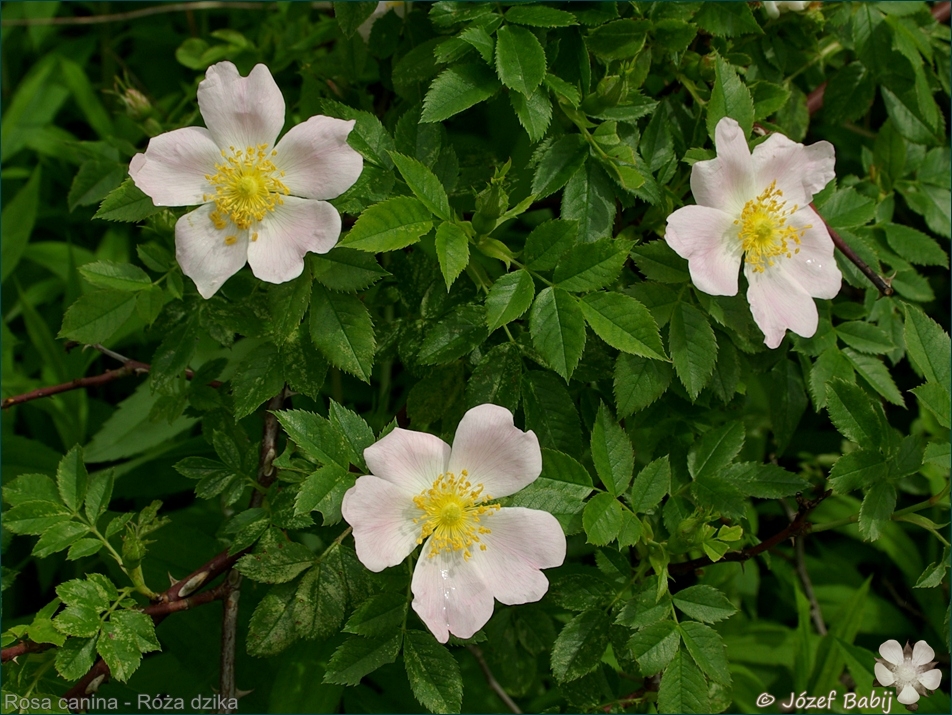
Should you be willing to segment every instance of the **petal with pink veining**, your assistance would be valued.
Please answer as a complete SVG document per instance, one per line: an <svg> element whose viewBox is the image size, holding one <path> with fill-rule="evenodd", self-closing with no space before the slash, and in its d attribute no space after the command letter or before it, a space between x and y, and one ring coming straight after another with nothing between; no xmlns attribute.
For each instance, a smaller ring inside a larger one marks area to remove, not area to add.
<svg viewBox="0 0 952 715"><path fill-rule="evenodd" d="M398 428L394 430L371 446L364 450L364 457L370 471L376 476L394 484L412 497L432 487L435 480L446 471L450 455L450 446L434 435Z"/></svg>
<svg viewBox="0 0 952 715"><path fill-rule="evenodd" d="M243 267L247 260L248 250L248 231L236 229L230 222L225 229L216 228L209 215L215 210L214 204L206 204L178 219L175 226L176 258L184 274L194 281L200 294L207 299L214 295L227 279Z"/></svg>
<svg viewBox="0 0 952 715"><path fill-rule="evenodd" d="M737 295L739 269L743 251L732 216L720 210L704 206L684 206L668 216L664 239L680 256L688 260L692 280L697 288L711 295Z"/></svg>
<svg viewBox="0 0 952 715"><path fill-rule="evenodd" d="M281 180L288 188L291 194L307 198L324 200L337 197L351 187L357 180L363 168L363 157L347 144L347 137L355 125L355 120L344 120L323 116L315 116L290 129L277 145L275 163L284 173Z"/></svg>
<svg viewBox="0 0 952 715"><path fill-rule="evenodd" d="M223 61L209 67L205 78L199 85L197 95L201 113L212 137L221 149L244 149L261 145L272 146L284 124L285 112L284 98L267 67L262 64L256 65L247 77L241 77L234 63Z"/></svg>
<svg viewBox="0 0 952 715"><path fill-rule="evenodd" d="M812 297L778 265L769 267L762 273L753 271L749 265L744 268L749 285L747 295L753 317L758 326L765 335L765 344L772 349L778 347L788 329L803 337L811 337L816 331L818 323L818 312Z"/></svg>
<svg viewBox="0 0 952 715"><path fill-rule="evenodd" d="M152 137L145 152L135 155L130 162L130 176L137 187L150 197L156 206L187 206L205 203L214 190L205 176L215 173L215 163L221 161L220 150L206 129L197 127L184 127Z"/></svg>
<svg viewBox="0 0 952 715"><path fill-rule="evenodd" d="M377 572L400 563L414 550L422 528L412 520L421 513L407 493L390 482L368 474L357 479L355 485L345 493L341 509L344 519L352 526L358 558L371 571Z"/></svg>
<svg viewBox="0 0 952 715"><path fill-rule="evenodd" d="M719 209L735 216L739 216L745 202L754 197L762 188L755 185L751 155L743 132L737 122L731 118L725 117L718 122L715 131L715 140L717 155L715 159L697 162L692 166L691 181L692 193L697 204Z"/></svg>
<svg viewBox="0 0 952 715"><path fill-rule="evenodd" d="M766 187L775 181L778 189L782 191L790 209L795 204L801 208L811 203L814 195L824 188L835 176L835 153L832 144L824 140L808 146L794 142L782 134L774 133L754 149L752 156L756 186Z"/></svg>
<svg viewBox="0 0 952 715"><path fill-rule="evenodd" d="M493 596L470 563L464 560L462 551L443 551L430 558L427 541L415 568L410 588L415 596L411 605L440 643L447 642L449 633L464 639L472 636L489 620L493 611Z"/></svg>

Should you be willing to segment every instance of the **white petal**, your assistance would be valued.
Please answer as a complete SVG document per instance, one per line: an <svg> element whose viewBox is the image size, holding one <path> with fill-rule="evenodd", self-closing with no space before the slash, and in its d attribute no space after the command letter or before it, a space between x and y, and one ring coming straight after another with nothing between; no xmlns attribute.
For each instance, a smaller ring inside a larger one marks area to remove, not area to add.
<svg viewBox="0 0 952 715"><path fill-rule="evenodd" d="M285 109L284 99L268 68L261 64L255 66L246 78L240 76L234 64L226 61L208 67L205 78L199 85L197 94L200 110L212 137L221 149L256 147L261 144L273 145L284 123Z"/></svg>
<svg viewBox="0 0 952 715"><path fill-rule="evenodd" d="M414 550L422 528L413 521L421 512L404 491L388 481L369 475L358 478L354 486L345 493L341 508L344 519L352 526L358 559L370 570L376 572L400 563Z"/></svg>
<svg viewBox="0 0 952 715"><path fill-rule="evenodd" d="M753 150L752 158L757 186L765 188L775 181L789 207L795 204L802 208L811 202L814 195L824 188L835 176L835 154L833 146L824 140L808 146L794 142L782 134L775 133Z"/></svg>
<svg viewBox="0 0 952 715"><path fill-rule="evenodd" d="M357 180L363 168L363 157L346 143L347 137L355 124L354 120L344 120L323 116L313 116L305 122L297 125L287 132L276 147L277 155L273 160L284 173L282 180L292 194L301 197L324 200L337 197L352 186Z"/></svg>
<svg viewBox="0 0 952 715"><path fill-rule="evenodd" d="M934 659L935 653L925 640L921 640L914 644L912 659L912 664L917 667L924 665Z"/></svg>
<svg viewBox="0 0 952 715"><path fill-rule="evenodd" d="M896 680L894 673L881 663L876 663L874 667L874 671L877 681L883 686L891 686Z"/></svg>
<svg viewBox="0 0 952 715"><path fill-rule="evenodd" d="M483 484L484 494L494 498L500 498L515 493L536 479L541 472L542 466L541 452L537 438L533 431L524 432L514 426L512 413L505 408L490 404L484 404L469 410L463 417L457 429L447 470L458 476L465 470L469 481L474 485Z"/></svg>
<svg viewBox="0 0 952 715"><path fill-rule="evenodd" d="M780 13L778 6L781 3L771 0L765 0L763 3L765 9L769 17L774 18L774 19L779 17Z"/></svg>
<svg viewBox="0 0 952 715"><path fill-rule="evenodd" d="M816 306L811 296L781 268L780 264L768 268L762 273L758 273L745 266L745 274L749 283L747 295L753 317L758 326L765 333L765 344L772 349L779 346L787 329L803 337L810 337L816 332L818 317Z"/></svg>
<svg viewBox="0 0 952 715"><path fill-rule="evenodd" d="M688 260L692 280L699 290L712 295L736 295L738 290L738 274L743 251L732 216L718 209L702 206L685 206L669 215L664 238L674 251Z"/></svg>
<svg viewBox="0 0 952 715"><path fill-rule="evenodd" d="M904 661L904 655L902 647L897 640L892 639L881 644L879 651L880 655L887 661L895 666L901 665Z"/></svg>
<svg viewBox="0 0 952 715"><path fill-rule="evenodd" d="M227 279L243 267L247 260L248 250L248 231L237 230L231 223L225 230L216 229L209 216L215 209L214 204L206 204L183 216L176 222L175 231L176 258L184 274L194 281L200 294L207 299L214 295ZM229 246L226 239L230 235L237 240Z"/></svg>
<svg viewBox="0 0 952 715"><path fill-rule="evenodd" d="M364 450L364 458L370 470L374 475L394 484L412 497L432 487L434 481L446 470L450 455L450 446L434 435L395 427L393 431L368 448Z"/></svg>
<svg viewBox="0 0 952 715"><path fill-rule="evenodd" d="M907 705L917 702L920 698L919 693L910 685L906 685L899 694L897 698L898 702Z"/></svg>
<svg viewBox="0 0 952 715"><path fill-rule="evenodd" d="M941 679L941 671L938 669L933 669L919 675L918 679L920 684L928 690L935 690L939 687Z"/></svg>
<svg viewBox="0 0 952 715"><path fill-rule="evenodd" d="M430 558L427 542L415 567L410 589L414 593L413 608L441 644L447 642L449 632L461 638L469 638L490 619L493 609L493 597L487 586L481 581L471 563L464 560L461 551L443 551Z"/></svg>
<svg viewBox="0 0 952 715"><path fill-rule="evenodd" d="M842 282L842 276L835 261L832 241L822 221L811 208L807 207L790 217L789 224L800 227L811 226L802 233L799 253L795 253L788 259L784 257L778 258L777 266L804 289L808 294L816 298L831 299L838 295Z"/></svg>
<svg viewBox="0 0 952 715"><path fill-rule="evenodd" d="M261 221L252 226L252 240L248 248L248 260L253 272L258 278L271 283L282 283L296 278L303 271L304 257L307 252L326 253L335 245L340 235L341 227L341 217L332 205L325 202L288 196L283 198L283 205L278 206Z"/></svg>
<svg viewBox="0 0 952 715"><path fill-rule="evenodd" d="M205 203L207 195L213 194L214 190L205 177L215 172L215 163L221 160L220 150L206 129L197 127L186 127L161 134L150 139L146 152L135 155L131 160L129 173L136 186L150 197L156 206L185 206Z"/></svg>
<svg viewBox="0 0 952 715"><path fill-rule="evenodd" d="M564 562L566 547L565 536L557 520L548 512L516 507L501 509L483 520L491 532L480 536L487 550L474 549L470 563L477 571L496 599L505 604L512 605L539 601L548 589L548 581L539 569L559 566Z"/></svg>
<svg viewBox="0 0 952 715"><path fill-rule="evenodd" d="M758 193L754 184L754 174L750 151L743 132L737 122L731 118L725 117L719 121L715 130L715 141L717 152L717 158L695 163L692 168L691 181L692 192L697 204L719 209L733 216L739 216L744 204Z"/></svg>

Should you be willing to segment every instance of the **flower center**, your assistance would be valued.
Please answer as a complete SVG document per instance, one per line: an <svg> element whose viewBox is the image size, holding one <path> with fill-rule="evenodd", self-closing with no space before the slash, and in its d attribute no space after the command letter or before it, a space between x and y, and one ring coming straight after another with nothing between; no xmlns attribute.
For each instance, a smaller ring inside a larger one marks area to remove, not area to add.
<svg viewBox="0 0 952 715"><path fill-rule="evenodd" d="M290 192L281 180L284 175L271 160L278 154L273 150L268 154L266 145L262 144L255 148L236 149L230 146L231 156L225 150L221 152L224 162L215 165L216 173L204 176L215 189L215 194L203 196L205 201L214 201L216 209L209 215L217 230L226 229L228 219L239 229L247 229L283 203L282 195L286 195ZM227 236L225 242L230 245L238 241L236 236ZM255 232L251 240L258 238Z"/></svg>
<svg viewBox="0 0 952 715"><path fill-rule="evenodd" d="M798 228L787 224L787 218L798 210L797 204L788 210L781 190L777 189L775 180L757 197L748 201L743 207L740 219L733 222L739 226L738 235L743 247L746 262L756 272L764 272L765 268L775 264L774 259L783 256L790 258L799 251L802 235L810 226Z"/></svg>
<svg viewBox="0 0 952 715"><path fill-rule="evenodd" d="M918 669L912 665L910 661L906 660L896 668L896 674L897 684L902 690L902 686L913 684L918 681Z"/></svg>
<svg viewBox="0 0 952 715"><path fill-rule="evenodd" d="M479 550L485 550L487 545L480 543L480 534L492 533L490 529L481 525L481 517L490 515L501 507L497 504L486 504L492 497L483 494L483 484L474 486L466 479L468 472L463 470L459 478L449 472L440 475L433 483L432 487L413 498L414 503L424 514L414 519L414 523L422 523L421 534L416 543L421 544L430 536L430 558L445 550L457 551L462 550L464 558L468 560L471 556L470 547L479 542Z"/></svg>

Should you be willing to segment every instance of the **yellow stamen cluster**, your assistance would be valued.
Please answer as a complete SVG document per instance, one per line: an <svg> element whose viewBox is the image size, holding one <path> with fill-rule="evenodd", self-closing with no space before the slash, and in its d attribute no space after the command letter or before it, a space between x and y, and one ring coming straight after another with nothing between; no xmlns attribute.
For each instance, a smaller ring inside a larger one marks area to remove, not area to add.
<svg viewBox="0 0 952 715"><path fill-rule="evenodd" d="M800 251L801 237L809 225L799 229L787 224L787 218L798 210L797 204L787 210L783 194L774 181L757 197L746 202L742 210L741 217L733 223L739 226L738 235L743 247L746 262L756 272L763 273L766 267L775 265L774 259L781 256L789 258Z"/></svg>
<svg viewBox="0 0 952 715"><path fill-rule="evenodd" d="M214 201L216 208L209 216L217 230L225 230L229 221L239 229L247 229L284 203L282 197L290 192L281 180L285 173L278 170L272 159L277 155L276 151L267 152L267 145L262 144L255 148L236 149L230 146L231 156L224 150L220 151L225 162L214 165L217 173L204 176L215 187L215 194L203 196L205 201ZM226 246L237 243L237 235L228 235L225 239ZM257 232L251 238L257 240Z"/></svg>
<svg viewBox="0 0 952 715"><path fill-rule="evenodd" d="M492 497L483 494L482 484L474 486L466 479L468 472L464 469L459 477L449 472L439 475L430 489L413 498L414 503L424 514L414 519L414 523L422 523L421 534L417 541L419 545L430 536L430 550L428 556L432 557L444 550L463 551L463 556L467 561L471 556L470 547L478 543L481 550L486 550L486 545L480 542L480 535L491 533L490 529L481 525L481 517L490 515L501 507L497 504L486 504Z"/></svg>

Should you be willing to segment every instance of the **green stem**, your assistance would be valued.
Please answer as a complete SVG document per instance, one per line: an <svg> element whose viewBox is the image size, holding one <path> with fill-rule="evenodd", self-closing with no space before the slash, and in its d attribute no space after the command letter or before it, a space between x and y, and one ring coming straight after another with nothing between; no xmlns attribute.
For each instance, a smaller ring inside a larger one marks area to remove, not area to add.
<svg viewBox="0 0 952 715"><path fill-rule="evenodd" d="M905 515L918 512L936 505L949 491L948 483L941 492L927 500L895 512L891 515L890 519L894 520ZM857 513L849 517L818 525L813 526L810 531L812 533L818 533L854 523L858 522L859 514Z"/></svg>
<svg viewBox="0 0 952 715"><path fill-rule="evenodd" d="M550 287L556 285L534 271L528 269L525 265L514 259L510 262L518 268L525 270L534 278L538 280L546 285Z"/></svg>

